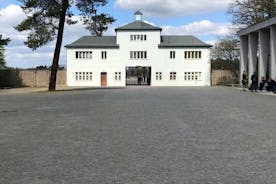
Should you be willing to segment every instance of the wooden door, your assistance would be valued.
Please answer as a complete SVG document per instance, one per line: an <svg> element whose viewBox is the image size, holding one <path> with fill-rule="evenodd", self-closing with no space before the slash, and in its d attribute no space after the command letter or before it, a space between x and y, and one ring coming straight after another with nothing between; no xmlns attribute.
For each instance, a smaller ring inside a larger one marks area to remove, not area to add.
<svg viewBox="0 0 276 184"><path fill-rule="evenodd" d="M107 86L107 73L101 73L101 86Z"/></svg>

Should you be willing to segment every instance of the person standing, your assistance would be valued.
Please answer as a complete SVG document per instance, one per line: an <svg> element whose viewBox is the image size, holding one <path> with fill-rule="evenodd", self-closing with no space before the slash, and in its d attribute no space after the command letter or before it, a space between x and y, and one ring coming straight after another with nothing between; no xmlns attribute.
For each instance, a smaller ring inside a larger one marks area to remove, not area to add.
<svg viewBox="0 0 276 184"><path fill-rule="evenodd" d="M258 79L257 74L255 71L251 77L251 83L252 81L251 86L252 84L251 88L251 92L255 91L256 92L257 92L258 86Z"/></svg>
<svg viewBox="0 0 276 184"><path fill-rule="evenodd" d="M248 80L247 81L247 76L245 71L243 71L242 78L242 82L241 80L243 91L246 91Z"/></svg>
<svg viewBox="0 0 276 184"><path fill-rule="evenodd" d="M262 91L263 90L265 85L266 85L266 81L265 77L261 77L261 80L259 84L259 90Z"/></svg>

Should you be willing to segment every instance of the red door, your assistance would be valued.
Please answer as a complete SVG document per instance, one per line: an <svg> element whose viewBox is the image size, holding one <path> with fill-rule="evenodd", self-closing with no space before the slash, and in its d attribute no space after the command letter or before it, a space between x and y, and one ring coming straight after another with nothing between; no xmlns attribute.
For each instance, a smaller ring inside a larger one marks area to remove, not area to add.
<svg viewBox="0 0 276 184"><path fill-rule="evenodd" d="M107 86L107 73L101 73L101 86Z"/></svg>

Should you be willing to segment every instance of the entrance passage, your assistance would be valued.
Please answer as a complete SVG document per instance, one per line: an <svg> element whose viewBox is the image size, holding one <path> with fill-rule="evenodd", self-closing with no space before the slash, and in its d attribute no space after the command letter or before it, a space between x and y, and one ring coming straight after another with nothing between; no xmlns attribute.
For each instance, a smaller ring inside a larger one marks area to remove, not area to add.
<svg viewBox="0 0 276 184"><path fill-rule="evenodd" d="M143 86L147 86L151 85L151 67L135 66L137 67L126 67L126 85L128 86L132 85Z"/></svg>
<svg viewBox="0 0 276 184"><path fill-rule="evenodd" d="M107 74L108 73L105 72L101 73L101 86L105 87L106 85L107 87Z"/></svg>

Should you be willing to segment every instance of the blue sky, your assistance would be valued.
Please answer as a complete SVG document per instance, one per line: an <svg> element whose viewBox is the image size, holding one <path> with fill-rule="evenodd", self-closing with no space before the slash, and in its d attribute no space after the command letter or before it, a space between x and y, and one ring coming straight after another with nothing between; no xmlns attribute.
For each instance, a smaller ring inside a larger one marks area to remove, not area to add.
<svg viewBox="0 0 276 184"><path fill-rule="evenodd" d="M105 35L114 35L114 28L134 21L134 17L133 13L137 10L143 11L143 20L155 25L163 28L162 34L167 35L194 35L206 42L212 44L220 37L231 34L231 17L225 13L231 0L196 0L192 1L182 0L109 0L108 4L99 10L109 13L117 20L113 25L111 25ZM51 65L55 42L52 42L45 46L33 51L23 44L24 39L25 40L28 33L24 32L18 32L12 28L23 20L25 16L20 7L20 2L15 0L0 0L0 33L12 40L6 48L6 59L8 66L22 68L26 68L35 67L41 65ZM89 32L84 29L81 23L79 23L73 26L66 26L64 35L63 46L74 41L84 35L89 35ZM63 47L60 57L60 65L66 65L66 49ZM76 19L78 18L76 13Z"/></svg>

